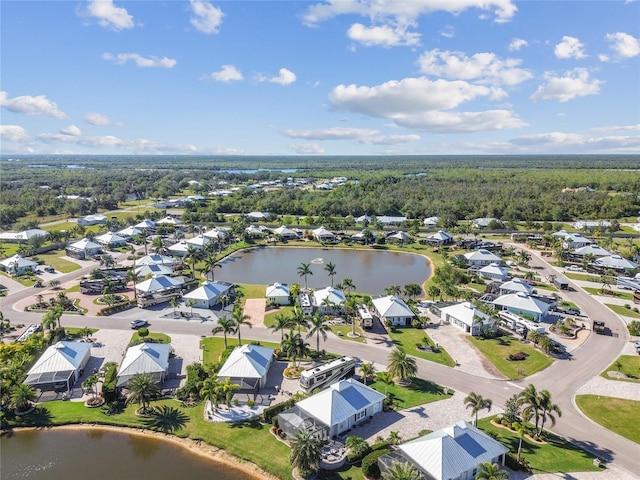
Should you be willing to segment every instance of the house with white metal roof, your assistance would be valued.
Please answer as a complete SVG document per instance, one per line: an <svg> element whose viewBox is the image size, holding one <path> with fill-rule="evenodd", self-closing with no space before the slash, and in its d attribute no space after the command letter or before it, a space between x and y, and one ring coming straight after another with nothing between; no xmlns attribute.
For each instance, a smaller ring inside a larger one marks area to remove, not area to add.
<svg viewBox="0 0 640 480"><path fill-rule="evenodd" d="M279 305L288 305L291 303L290 294L291 296L290 290L287 284L282 284L277 282L266 287L265 297L266 297L268 302Z"/></svg>
<svg viewBox="0 0 640 480"><path fill-rule="evenodd" d="M613 255L597 258L593 263L593 265L599 267L607 269L611 269L619 271L628 271L638 269L640 266L636 263L621 256L616 254L617 255Z"/></svg>
<svg viewBox="0 0 640 480"><path fill-rule="evenodd" d="M287 436L291 436L307 425L315 426L321 432L319 436L333 438L350 429L354 426L365 421L382 411L385 395L351 378L336 382L318 393L300 401L292 408L283 412L278 416L279 424Z"/></svg>
<svg viewBox="0 0 640 480"><path fill-rule="evenodd" d="M464 302L445 307L440 309L441 320L454 326L473 336L481 334L483 330L492 328L493 321L490 316L480 310L470 302Z"/></svg>
<svg viewBox="0 0 640 480"><path fill-rule="evenodd" d="M246 215L249 219L257 221L266 220L270 217L270 213L266 212L261 212L256 211L248 213Z"/></svg>
<svg viewBox="0 0 640 480"><path fill-rule="evenodd" d="M130 226L125 228L118 231L117 232L118 235L126 239L130 239L134 237L136 237L142 234L143 230L140 228L134 226Z"/></svg>
<svg viewBox="0 0 640 480"><path fill-rule="evenodd" d="M116 383L116 387L126 387L131 379L136 375L143 374L150 374L157 383L162 383L168 373L169 367L169 359L171 348L171 344L151 343L142 343L128 348L118 371Z"/></svg>
<svg viewBox="0 0 640 480"><path fill-rule="evenodd" d="M85 259L102 252L102 246L86 238L84 238L68 246L66 250L67 255L76 258L81 259Z"/></svg>
<svg viewBox="0 0 640 480"><path fill-rule="evenodd" d="M526 317L533 317L534 320L539 321L546 317L551 306L545 302L534 297L521 292L516 293L510 293L500 296L493 301L492 304L500 309L508 311L512 313Z"/></svg>
<svg viewBox="0 0 640 480"><path fill-rule="evenodd" d="M138 228L144 230L151 229L155 228L156 224L157 223L153 221L148 219L146 219L133 226L135 227L133 228Z"/></svg>
<svg viewBox="0 0 640 480"><path fill-rule="evenodd" d="M163 275L159 275L137 284L136 289L139 293L143 295L166 290L172 290L180 287L185 282L180 278Z"/></svg>
<svg viewBox="0 0 640 480"><path fill-rule="evenodd" d="M410 326L415 316L413 312L402 299L394 295L389 295L372 299L373 309L376 314L383 324L389 323L394 326Z"/></svg>
<svg viewBox="0 0 640 480"><path fill-rule="evenodd" d="M38 263L23 257L19 253L1 261L0 262L6 272L15 275L19 276L25 274L29 269L34 270L38 267Z"/></svg>
<svg viewBox="0 0 640 480"><path fill-rule="evenodd" d="M437 216L433 216L431 217L425 218L423 221L423 225L426 227L433 227L437 226L441 219Z"/></svg>
<svg viewBox="0 0 640 480"><path fill-rule="evenodd" d="M181 264L181 260L174 257L169 256L165 256L157 254L153 254L142 257L135 261L136 267L146 265L164 265L173 267Z"/></svg>
<svg viewBox="0 0 640 480"><path fill-rule="evenodd" d="M502 224L501 220L498 219L493 217L480 217L482 218L477 218L473 220L473 224L472 222L473 227L480 229L484 229L488 227L492 222L498 222Z"/></svg>
<svg viewBox="0 0 640 480"><path fill-rule="evenodd" d="M196 289L182 296L185 301L192 300L194 308L202 308L209 309L221 302L223 295L230 295L234 289L234 284L226 282L210 281L205 281Z"/></svg>
<svg viewBox="0 0 640 480"><path fill-rule="evenodd" d="M94 239L96 242L105 247L110 248L116 247L122 245L126 243L126 239L116 233L112 232L107 232L103 234L96 236Z"/></svg>
<svg viewBox="0 0 640 480"><path fill-rule="evenodd" d="M261 238L268 234L270 232L268 228L267 228L263 225L259 225L257 226L253 224L252 224L245 228L245 233L251 237L256 238Z"/></svg>
<svg viewBox="0 0 640 480"><path fill-rule="evenodd" d="M463 256L467 262L471 266L480 267L492 264L493 263L501 264L502 258L485 249L479 249L474 251L466 253Z"/></svg>
<svg viewBox="0 0 640 480"><path fill-rule="evenodd" d="M207 244L211 242L210 238L203 235L197 235L192 238L185 240L187 247L191 246L197 249L203 249Z"/></svg>
<svg viewBox="0 0 640 480"><path fill-rule="evenodd" d="M587 246L595 243L591 240L578 233L573 233L575 234L570 234L564 238L563 243L563 247L567 249L575 249Z"/></svg>
<svg viewBox="0 0 640 480"><path fill-rule="evenodd" d="M177 226L182 224L183 222L179 219L172 216L166 216L156 222L156 225L170 225Z"/></svg>
<svg viewBox="0 0 640 480"><path fill-rule="evenodd" d="M217 240L215 241L221 242L229 236L229 232L223 228L215 227L203 233L204 236L212 240Z"/></svg>
<svg viewBox="0 0 640 480"><path fill-rule="evenodd" d="M376 219L381 225L401 225L407 221L407 217L403 216L377 216Z"/></svg>
<svg viewBox="0 0 640 480"><path fill-rule="evenodd" d="M68 341L60 341L47 348L27 373L27 378L22 383L44 391L56 390L61 391L69 391L80 377L91 356L91 343Z"/></svg>
<svg viewBox="0 0 640 480"><path fill-rule="evenodd" d="M11 243L23 243L27 242L32 238L38 237L40 236L45 237L49 237L49 232L44 230L38 229L29 229L19 232L4 232L0 233L0 241Z"/></svg>
<svg viewBox="0 0 640 480"><path fill-rule="evenodd" d="M485 462L496 463L503 466L509 449L477 428L463 421L457 423L400 445L397 450L378 459L380 470L384 473L396 462L407 462L417 467L428 480L474 479L480 464Z"/></svg>
<svg viewBox="0 0 640 480"><path fill-rule="evenodd" d="M528 295L531 294L534 288L533 286L528 284L527 282L520 278L513 278L513 279L504 283L499 287L499 291L500 295L511 293L524 293Z"/></svg>
<svg viewBox="0 0 640 480"><path fill-rule="evenodd" d="M401 231L392 234L386 237L386 241L389 243L394 243L402 245L412 242L412 238L407 232Z"/></svg>
<svg viewBox="0 0 640 480"><path fill-rule="evenodd" d="M217 374L217 379L223 381L230 377L231 383L240 385L239 393L250 393L257 394L261 388L265 386L267 380L267 376L273 360L274 349L272 348L250 344L235 347Z"/></svg>
<svg viewBox="0 0 640 480"><path fill-rule="evenodd" d="M89 226L101 224L105 224L107 221L107 217L102 214L93 214L91 215L87 215L77 220L77 224L81 226Z"/></svg>
<svg viewBox="0 0 640 480"><path fill-rule="evenodd" d="M596 257L604 257L612 255L612 253L596 244L591 244L577 249L571 252L571 255L576 256L583 257L587 255L592 255Z"/></svg>
<svg viewBox="0 0 640 480"><path fill-rule="evenodd" d="M453 243L454 237L447 232L443 230L439 230L439 231L420 240L420 243L426 244L439 245L447 245Z"/></svg>
<svg viewBox="0 0 640 480"><path fill-rule="evenodd" d="M479 269L478 273L481 277L486 278L491 280L505 282L508 278L508 269L496 263L492 263Z"/></svg>
<svg viewBox="0 0 640 480"><path fill-rule="evenodd" d="M357 218L356 218L355 222L358 224L366 223L370 223L371 222L371 218L370 216L365 214Z"/></svg>
<svg viewBox="0 0 640 480"><path fill-rule="evenodd" d="M337 238L335 234L328 230L323 226L312 230L312 234L315 239L319 242L336 242Z"/></svg>
<svg viewBox="0 0 640 480"><path fill-rule="evenodd" d="M160 264L150 264L146 265L137 266L134 270L135 274L139 277L146 278L144 277L152 276L165 275L167 276L172 274L173 270L171 266L164 265Z"/></svg>
<svg viewBox="0 0 640 480"><path fill-rule="evenodd" d="M276 228L273 232L274 234L278 235L284 240L293 240L297 238L297 232L294 230L289 228L284 225L279 226L281 227Z"/></svg>
<svg viewBox="0 0 640 480"><path fill-rule="evenodd" d="M340 312L346 300L345 294L340 290L330 286L322 289L318 289L313 292L314 299L314 303L319 309L322 314L336 314Z"/></svg>

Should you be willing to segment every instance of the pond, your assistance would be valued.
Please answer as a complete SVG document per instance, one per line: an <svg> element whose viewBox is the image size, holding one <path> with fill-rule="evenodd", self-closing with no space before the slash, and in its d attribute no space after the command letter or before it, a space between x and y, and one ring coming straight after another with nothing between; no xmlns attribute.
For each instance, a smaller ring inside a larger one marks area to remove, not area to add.
<svg viewBox="0 0 640 480"><path fill-rule="evenodd" d="M157 438L118 432L99 428L85 429L54 429L50 431L23 431L1 437L0 444L2 455L2 480L27 479L50 480L86 478L94 480L135 479L173 480L187 478L191 480L250 480L254 477L226 465L195 454L186 447Z"/></svg>
<svg viewBox="0 0 640 480"><path fill-rule="evenodd" d="M333 277L334 285L346 278L352 279L356 291L374 295L384 295L384 290L391 285L403 286L410 283L422 284L431 274L429 262L425 256L404 252L331 248L287 247L261 247L238 252L220 261L222 268L215 270L215 279L236 283L263 284L268 285L276 282L290 284L297 283L304 288L306 279L298 274L298 269L302 263L308 264L312 273L306 277L307 286L311 288L323 288L331 285L332 279L325 268L328 263L334 263L336 273Z"/></svg>

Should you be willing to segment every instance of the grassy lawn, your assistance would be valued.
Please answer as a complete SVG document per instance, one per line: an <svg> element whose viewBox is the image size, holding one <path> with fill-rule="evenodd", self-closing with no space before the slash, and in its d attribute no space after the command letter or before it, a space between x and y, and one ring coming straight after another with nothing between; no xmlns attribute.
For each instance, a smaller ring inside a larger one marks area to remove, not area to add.
<svg viewBox="0 0 640 480"><path fill-rule="evenodd" d="M568 278L575 280L590 282L597 283L601 283L601 278L598 276L586 274L577 273L569 272L565 272L564 275Z"/></svg>
<svg viewBox="0 0 640 480"><path fill-rule="evenodd" d="M574 398L577 405L583 413L597 423L610 430L636 443L640 444L640 417L637 412L640 412L640 401L636 401L595 395L579 395Z"/></svg>
<svg viewBox="0 0 640 480"><path fill-rule="evenodd" d="M565 472L599 471L601 469L593 465L593 457L587 452L559 437L547 432L547 444L537 444L523 437L521 455L529 462L534 474ZM504 444L513 453L517 452L519 440L516 433L504 428L500 428L491 424L491 417L478 420L478 427L486 432L491 432L497 436L497 440Z"/></svg>
<svg viewBox="0 0 640 480"><path fill-rule="evenodd" d="M352 337L348 335L352 333L352 325L332 325L331 328L332 332L340 337L345 340L353 341L361 343L366 343L363 332L360 327L360 326L356 324L355 331L360 336L356 337ZM312 342L312 345L315 345L315 342Z"/></svg>
<svg viewBox="0 0 640 480"><path fill-rule="evenodd" d="M44 262L45 265L50 265L54 267L58 272L65 273L69 273L82 268L77 264L61 258L59 257L64 254L64 252L59 251L55 251L46 253L37 255L37 257L34 257L34 261L39 261Z"/></svg>
<svg viewBox="0 0 640 480"><path fill-rule="evenodd" d="M264 323L267 328L272 328L276 322L275 317L280 314L290 317L293 316L294 310L294 306L286 306L276 309L272 310L265 314L264 319Z"/></svg>
<svg viewBox="0 0 640 480"><path fill-rule="evenodd" d="M612 380L635 382L635 383L640 382L640 356L636 355L622 355L603 372L601 374L602 377ZM619 372L624 374L630 378L624 379L620 379L614 376L609 376L606 372Z"/></svg>
<svg viewBox="0 0 640 480"><path fill-rule="evenodd" d="M624 316L640 319L640 313L634 311L630 309L625 308L624 306L611 304L604 304L608 307L613 311L618 314Z"/></svg>
<svg viewBox="0 0 640 480"><path fill-rule="evenodd" d="M546 291L557 292L558 290L557 288L551 285L542 283L536 283L535 288L537 289L541 289Z"/></svg>
<svg viewBox="0 0 640 480"><path fill-rule="evenodd" d="M605 296L622 299L632 301L633 297L631 293L609 290ZM585 291L593 295L603 295L601 288L583 287Z"/></svg>
<svg viewBox="0 0 640 480"><path fill-rule="evenodd" d="M66 336L71 339L78 339L83 338L80 333L82 329L83 328L73 327L65 327ZM99 329L93 328L89 328L91 335L95 334Z"/></svg>
<svg viewBox="0 0 640 480"><path fill-rule="evenodd" d="M137 330L132 336L128 346L130 346L140 341L144 338L148 339L152 339L156 343L162 343L167 344L171 342L171 338L167 335L163 333L151 332L145 337L141 337Z"/></svg>
<svg viewBox="0 0 640 480"><path fill-rule="evenodd" d="M528 376L544 369L552 364L553 360L541 352L532 347L531 344L525 344L513 337L507 336L503 336L495 339L484 339L473 337L466 337L469 341L481 351L502 374L511 379L516 379ZM509 354L518 352L522 352L528 355L527 359L520 361L510 361L506 359ZM518 374L521 370L522 375Z"/></svg>
<svg viewBox="0 0 640 480"><path fill-rule="evenodd" d="M267 285L247 284L242 283L237 285L237 289L243 293L245 299L250 298L264 298L266 290Z"/></svg>
<svg viewBox="0 0 640 480"><path fill-rule="evenodd" d="M395 384L391 385L387 385L380 381L376 378L374 382L367 385L378 391L393 398L397 410L406 409L425 404L447 399L452 396L447 393L443 387L427 380L418 378L414 378L411 384L407 386L403 386Z"/></svg>
<svg viewBox="0 0 640 480"><path fill-rule="evenodd" d="M219 360L224 350L224 339L221 333L217 335L219 336L203 338L200 343L200 348L203 348L204 358L203 363L217 363ZM237 346L237 335L227 335L227 343L229 347L233 347ZM270 347L275 349L280 347L279 343L269 342L259 342L263 346ZM242 345L251 343L251 340L242 339Z"/></svg>
<svg viewBox="0 0 640 480"><path fill-rule="evenodd" d="M471 289L472 289L478 292L483 293L486 291L486 286L485 284L473 283L469 283L467 286Z"/></svg>
<svg viewBox="0 0 640 480"><path fill-rule="evenodd" d="M49 231L56 231L71 230L78 225L77 224L76 222L66 221L67 222L62 222L51 225L40 227L44 230Z"/></svg>
<svg viewBox="0 0 640 480"><path fill-rule="evenodd" d="M394 344L401 348L407 353L416 357L442 364L446 366L453 367L455 363L448 353L441 347L439 347L439 352L435 353L429 350L419 350L416 345L420 343L424 344L427 343L431 346L435 345L431 338L426 334L425 330L421 329L406 327L408 328L394 328L389 334ZM427 340L425 341L425 336Z"/></svg>
<svg viewBox="0 0 640 480"><path fill-rule="evenodd" d="M203 403L198 404L194 407L181 407L179 402L172 400L161 400L152 405L164 405L177 409L179 421L175 422L173 434L179 437L202 441L223 449L236 457L256 463L278 478L291 479L291 467L288 460L289 448L274 438L269 432L269 426L255 421L236 424L206 422L203 417ZM144 427L144 421L133 413L138 406L128 406L119 414L108 416L100 409L88 409L80 402L53 401L45 404L31 414L17 419L14 426L40 425L46 426L83 423L122 426L130 426L136 428ZM264 448L254 448L259 444Z"/></svg>

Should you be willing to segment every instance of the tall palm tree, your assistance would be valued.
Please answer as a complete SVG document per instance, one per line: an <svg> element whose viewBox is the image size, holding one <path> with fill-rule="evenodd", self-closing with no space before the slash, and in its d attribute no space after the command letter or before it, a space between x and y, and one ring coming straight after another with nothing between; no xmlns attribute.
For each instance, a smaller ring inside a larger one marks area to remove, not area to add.
<svg viewBox="0 0 640 480"><path fill-rule="evenodd" d="M35 390L29 385L20 383L14 385L11 389L11 393L10 402L17 412L27 412L37 397Z"/></svg>
<svg viewBox="0 0 640 480"><path fill-rule="evenodd" d="M370 447L365 439L356 435L349 435L346 439L345 444L346 448L350 451L353 456L360 458L362 457L370 451Z"/></svg>
<svg viewBox="0 0 640 480"><path fill-rule="evenodd" d="M307 279L308 275L313 275L313 272L311 271L310 264L306 263L300 263L302 264L298 267L297 272L299 276L304 277L305 285L305 289L307 289Z"/></svg>
<svg viewBox="0 0 640 480"><path fill-rule="evenodd" d="M466 408L471 408L471 412L472 416L475 416L475 420L474 425L478 426L477 425L478 416L478 412L483 409L491 410L492 406L492 400L483 398L482 396L474 392L470 392L468 396L464 400Z"/></svg>
<svg viewBox="0 0 640 480"><path fill-rule="evenodd" d="M505 470L500 470L500 466L496 463L486 462L482 462L479 466L478 472L476 474L475 480L506 480L509 478L509 474Z"/></svg>
<svg viewBox="0 0 640 480"><path fill-rule="evenodd" d="M526 427L522 424L518 422L513 422L512 424L512 428L516 433L518 436L519 442L517 452L517 461L520 462L521 456L521 452L522 440L526 431Z"/></svg>
<svg viewBox="0 0 640 480"><path fill-rule="evenodd" d="M297 468L298 472L303 478L318 470L319 466L320 457L323 441L314 437L311 431L307 429L302 429L296 433L290 441L291 450L289 459L293 467Z"/></svg>
<svg viewBox="0 0 640 480"><path fill-rule="evenodd" d="M271 327L273 332L281 331L281 342L284 337L284 333L285 329L293 329L295 325L293 318L290 317L282 313L278 313L275 317L275 324Z"/></svg>
<svg viewBox="0 0 640 480"><path fill-rule="evenodd" d="M299 335L301 332L301 327L308 328L308 323L307 318L304 314L301 308L294 308L292 319L294 324L297 328Z"/></svg>
<svg viewBox="0 0 640 480"><path fill-rule="evenodd" d="M217 390L225 400L225 403L228 409L231 405L231 400L233 396L233 391L240 389L240 385L231 383L231 378L227 377L224 381L218 381Z"/></svg>
<svg viewBox="0 0 640 480"><path fill-rule="evenodd" d="M328 262L325 266L324 268L327 272L331 280L331 287L335 286L334 285L334 280L333 278L336 274L336 266L332 262Z"/></svg>
<svg viewBox="0 0 640 480"><path fill-rule="evenodd" d="M424 476L420 470L412 464L408 462L402 462L395 461L391 465L382 475L382 480L420 480L424 479Z"/></svg>
<svg viewBox="0 0 640 480"><path fill-rule="evenodd" d="M58 328L61 328L60 320L62 315L64 311L63 306L59 303L55 303L52 307L44 316L42 322L45 325L57 325Z"/></svg>
<svg viewBox="0 0 640 480"><path fill-rule="evenodd" d="M320 335L326 342L327 336L327 332L331 332L331 328L326 321L326 317L322 315L320 311L316 311L310 319L308 323L310 329L307 335L307 339L315 334L317 343L316 348L316 352L319 353L320 351L319 344L320 346Z"/></svg>
<svg viewBox="0 0 640 480"><path fill-rule="evenodd" d="M351 292L351 291L355 290L356 287L353 282L352 279L348 278L344 278L341 283L342 287L342 289L346 290L347 294L347 296L350 296Z"/></svg>
<svg viewBox="0 0 640 480"><path fill-rule="evenodd" d="M398 285L390 285L389 287L385 288L385 293L388 295L399 296L402 290L400 286Z"/></svg>
<svg viewBox="0 0 640 480"><path fill-rule="evenodd" d="M207 257L206 257L204 261L205 270L206 272L211 274L211 281L214 281L214 272L215 268L222 268L222 266L216 259L215 255L211 255Z"/></svg>
<svg viewBox="0 0 640 480"><path fill-rule="evenodd" d="M519 393L517 402L519 406L524 406L522 412L522 416L525 421L529 421L533 417L535 421L535 430L537 433L541 415L542 407L540 401L540 397L534 385L530 383L526 388Z"/></svg>
<svg viewBox="0 0 640 480"><path fill-rule="evenodd" d="M211 402L214 408L218 408L219 394L218 385L220 382L214 377L209 377L202 382L202 386L199 392L200 397L204 400Z"/></svg>
<svg viewBox="0 0 640 480"><path fill-rule="evenodd" d="M387 369L393 376L399 378L401 382L404 382L411 379L417 375L417 365L415 359L411 357L399 347L397 347L388 355L388 364Z"/></svg>
<svg viewBox="0 0 640 480"><path fill-rule="evenodd" d="M202 252L198 249L190 245L184 257L184 262L190 262L191 272L191 278L195 280L195 264L200 260L202 256Z"/></svg>
<svg viewBox="0 0 640 480"><path fill-rule="evenodd" d="M362 379L364 384L367 385L367 383L368 379L372 377L375 373L375 368L373 363L362 362L360 365L360 375Z"/></svg>
<svg viewBox="0 0 640 480"><path fill-rule="evenodd" d="M135 403L141 405L141 413L147 413L149 410L149 406L150 402L159 398L162 393L158 384L150 374L136 374L129 381L127 387L129 391L129 395L126 401L127 404Z"/></svg>
<svg viewBox="0 0 640 480"><path fill-rule="evenodd" d="M384 372L379 372L377 375L377 379L382 382L385 386L385 395L389 394L388 393L388 386L393 385L394 383L394 376L391 372L387 371L382 371Z"/></svg>
<svg viewBox="0 0 640 480"><path fill-rule="evenodd" d="M547 418L551 421L551 427L555 426L556 420L554 414L555 413L559 418L562 414L560 407L556 404L552 403L551 398L551 393L547 390L542 390L539 395L540 400L541 416L541 423L539 431L537 433L538 436L542 434L542 431Z"/></svg>
<svg viewBox="0 0 640 480"><path fill-rule="evenodd" d="M252 328L252 324L248 321L251 316L244 314L242 307L236 304L232 313L231 318L234 323L235 328L238 335L238 345L241 345L241 334L240 330L242 325L246 325Z"/></svg>
<svg viewBox="0 0 640 480"><path fill-rule="evenodd" d="M226 350L228 348L227 341L227 335L235 333L236 324L234 320L229 317L225 316L221 317L217 320L217 325L212 330L212 334L223 333L224 337L224 346Z"/></svg>
<svg viewBox="0 0 640 480"><path fill-rule="evenodd" d="M352 329L351 333L354 338L356 335L355 328L356 324L357 308L357 301L356 297L348 297L346 301L343 309L346 317L351 321Z"/></svg>

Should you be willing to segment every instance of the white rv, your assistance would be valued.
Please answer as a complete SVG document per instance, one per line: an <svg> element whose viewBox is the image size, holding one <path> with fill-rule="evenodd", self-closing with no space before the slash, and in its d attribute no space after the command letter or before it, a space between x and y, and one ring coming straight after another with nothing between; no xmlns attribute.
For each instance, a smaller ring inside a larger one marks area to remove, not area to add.
<svg viewBox="0 0 640 480"><path fill-rule="evenodd" d="M353 357L341 357L341 358L314 368L302 372L300 379L300 387L306 393L310 392L316 389L321 389L347 377L351 376L355 373L356 361Z"/></svg>

